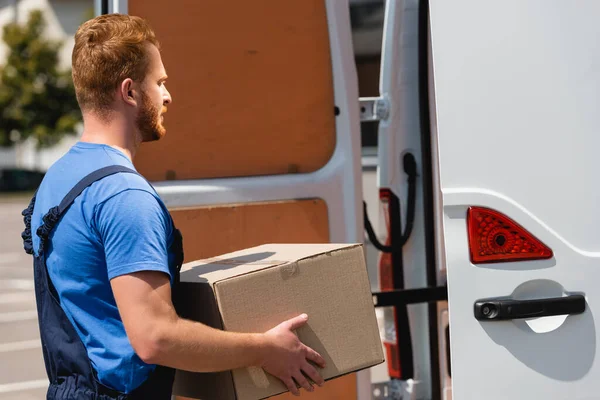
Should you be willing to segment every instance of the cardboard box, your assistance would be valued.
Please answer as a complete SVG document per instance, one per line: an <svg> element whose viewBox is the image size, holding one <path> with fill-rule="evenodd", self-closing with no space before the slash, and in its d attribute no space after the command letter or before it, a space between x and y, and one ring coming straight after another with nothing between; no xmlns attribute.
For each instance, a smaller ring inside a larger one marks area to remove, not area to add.
<svg viewBox="0 0 600 400"><path fill-rule="evenodd" d="M309 315L308 323L296 331L301 341L318 352L326 359L327 367L319 372L327 380L382 363L384 358L365 262L363 246L358 244L269 244L205 260L188 263L182 267L180 295L176 303L177 310L182 317L199 321L216 328L239 332L264 332L290 318L305 313ZM176 395L206 400L221 399L255 400L265 398L288 391L284 384L259 368L245 368L232 371L212 374L177 371L174 389Z"/></svg>

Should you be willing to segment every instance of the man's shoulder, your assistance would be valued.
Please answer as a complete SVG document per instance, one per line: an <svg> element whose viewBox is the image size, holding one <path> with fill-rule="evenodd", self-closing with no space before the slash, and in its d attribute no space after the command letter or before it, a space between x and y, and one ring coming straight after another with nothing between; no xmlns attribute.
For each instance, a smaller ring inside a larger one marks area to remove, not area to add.
<svg viewBox="0 0 600 400"><path fill-rule="evenodd" d="M158 199L158 195L149 182L132 168L132 172L119 172L108 176L99 181L91 188L90 192L92 192L97 196L104 200L124 193L135 196L137 194L147 198L147 196L139 193L146 193Z"/></svg>
<svg viewBox="0 0 600 400"><path fill-rule="evenodd" d="M111 231L114 237L124 238L128 237L135 241L142 237L165 237L169 235L171 223L169 213L166 207L159 197L145 180L134 174L118 174L124 176L110 176L97 187L90 191L90 196L93 196L87 209L90 214L91 225L100 235L110 236Z"/></svg>
<svg viewBox="0 0 600 400"><path fill-rule="evenodd" d="M95 157L84 159L78 154L68 154L56 162L47 172L39 191L42 196L52 198L51 203L59 203L69 192L73 188L88 175L105 167L118 166L128 168L132 172L119 172L101 178L87 186L74 202L81 203L84 209L94 208L114 197L126 193L135 191L136 193L145 192L147 195L140 195L141 199L151 196L158 200L158 196L148 181L136 172L134 167L130 162L118 158L106 157L96 151Z"/></svg>

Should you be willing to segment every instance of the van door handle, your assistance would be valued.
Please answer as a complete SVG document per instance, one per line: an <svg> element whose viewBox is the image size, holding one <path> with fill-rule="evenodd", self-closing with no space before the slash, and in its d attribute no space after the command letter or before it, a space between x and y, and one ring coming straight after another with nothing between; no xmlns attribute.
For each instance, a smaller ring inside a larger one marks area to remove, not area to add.
<svg viewBox="0 0 600 400"><path fill-rule="evenodd" d="M474 307L474 315L477 320L487 321L510 320L514 319L531 318L561 315L570 315L584 313L586 306L585 297L579 294L561 297L541 299L523 300L517 300L502 298L498 298L482 299L475 302Z"/></svg>

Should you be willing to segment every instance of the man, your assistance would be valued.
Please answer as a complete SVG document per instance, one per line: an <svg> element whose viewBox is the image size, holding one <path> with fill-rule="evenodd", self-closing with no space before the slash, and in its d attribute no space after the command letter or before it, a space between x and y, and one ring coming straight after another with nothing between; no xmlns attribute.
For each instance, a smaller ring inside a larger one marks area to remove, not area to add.
<svg viewBox="0 0 600 400"><path fill-rule="evenodd" d="M324 382L312 363L324 368L324 358L300 342L293 331L307 322L307 315L302 315L284 322L266 333L254 334L226 332L178 317L172 302L172 291L176 291L183 256L181 238L166 208L154 190L134 169L132 161L141 143L160 139L165 135L164 114L172 100L165 86L167 78L154 34L144 19L123 15L104 15L86 22L77 30L72 58L73 79L84 122L84 131L80 141L49 169L29 207L24 212L26 229L23 234L25 249L34 256L36 294L45 363L50 383L48 399L165 399L170 398L174 368L200 372L222 371L249 366L259 366L283 381L292 393L299 395L297 384L309 391L313 390L308 378L320 386Z"/></svg>

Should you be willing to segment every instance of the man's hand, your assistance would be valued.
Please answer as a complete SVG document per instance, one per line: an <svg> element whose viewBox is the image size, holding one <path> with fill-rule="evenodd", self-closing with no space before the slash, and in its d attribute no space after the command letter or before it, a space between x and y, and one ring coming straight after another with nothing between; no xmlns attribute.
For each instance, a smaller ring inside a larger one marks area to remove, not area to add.
<svg viewBox="0 0 600 400"><path fill-rule="evenodd" d="M306 313L284 322L265 333L268 345L268 350L262 366L267 372L281 380L288 388L292 394L298 396L300 393L295 382L311 393L314 389L310 382L306 379L305 375L319 386L323 386L323 379L317 371L314 366L309 363L310 360L323 369L325 366L325 362L321 355L312 349L302 344L293 331L301 327L307 322L308 318Z"/></svg>

